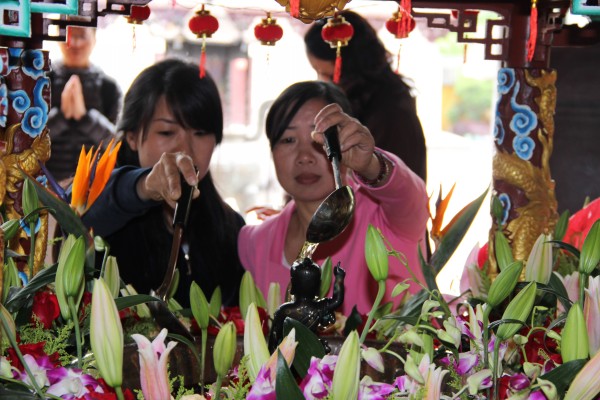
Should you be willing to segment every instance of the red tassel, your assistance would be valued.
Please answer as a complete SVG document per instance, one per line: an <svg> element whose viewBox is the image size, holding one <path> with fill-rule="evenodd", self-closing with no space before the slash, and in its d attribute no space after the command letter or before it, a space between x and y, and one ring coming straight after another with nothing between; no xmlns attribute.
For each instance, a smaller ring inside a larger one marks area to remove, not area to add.
<svg viewBox="0 0 600 400"><path fill-rule="evenodd" d="M299 8L300 10L300 0L290 0L289 5L290 3L290 13L292 17L298 18L300 13Z"/></svg>
<svg viewBox="0 0 600 400"><path fill-rule="evenodd" d="M337 46L335 65L334 70L333 83L338 84L340 80L341 74L342 63L341 50L341 46L339 42L338 43L338 48Z"/></svg>
<svg viewBox="0 0 600 400"><path fill-rule="evenodd" d="M530 62L533 58L535 52L536 44L538 33L538 12L536 4L538 0L532 0L530 20L530 29L529 36L527 44L527 61Z"/></svg>
<svg viewBox="0 0 600 400"><path fill-rule="evenodd" d="M409 16L411 15L412 11L412 5L411 0L401 0L401 6L404 10L404 12L400 14L401 16L400 24L399 29L400 37L407 37L410 32L410 20Z"/></svg>
<svg viewBox="0 0 600 400"><path fill-rule="evenodd" d="M206 54L206 43L205 38L206 40L206 36L204 33L203 38L200 60L200 72L199 76L201 79L205 77L206 73L205 74Z"/></svg>

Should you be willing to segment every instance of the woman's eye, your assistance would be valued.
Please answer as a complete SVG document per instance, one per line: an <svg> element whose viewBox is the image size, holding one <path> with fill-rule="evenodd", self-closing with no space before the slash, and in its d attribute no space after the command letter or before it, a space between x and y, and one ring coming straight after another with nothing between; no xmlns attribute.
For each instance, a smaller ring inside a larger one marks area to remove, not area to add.
<svg viewBox="0 0 600 400"><path fill-rule="evenodd" d="M162 136L169 136L173 134L173 131L167 130L161 130L163 131L158 131L158 134Z"/></svg>
<svg viewBox="0 0 600 400"><path fill-rule="evenodd" d="M285 137L287 138L281 138L279 141L279 143L285 144L294 143L295 139L290 137Z"/></svg>
<svg viewBox="0 0 600 400"><path fill-rule="evenodd" d="M204 136L208 134L208 132L207 131L199 130L200 131L195 131L194 134L196 136Z"/></svg>

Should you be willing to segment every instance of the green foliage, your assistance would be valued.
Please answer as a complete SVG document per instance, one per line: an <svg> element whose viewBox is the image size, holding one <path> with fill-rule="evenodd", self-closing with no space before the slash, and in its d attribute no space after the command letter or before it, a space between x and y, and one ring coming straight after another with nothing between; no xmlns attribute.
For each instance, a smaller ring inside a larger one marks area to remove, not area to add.
<svg viewBox="0 0 600 400"><path fill-rule="evenodd" d="M73 361L73 356L67 351L70 343L69 339L74 326L72 321L55 329L45 329L42 323L35 317L35 323L22 326L19 331L20 339L20 344L32 344L44 342L44 352L49 355L56 353L59 355L59 361L62 366L66 366Z"/></svg>
<svg viewBox="0 0 600 400"><path fill-rule="evenodd" d="M192 395L194 394L194 390L190 388L186 388L184 384L184 377L180 375L169 379L169 384L171 388L177 388L177 390L175 394L174 395L175 400L179 400L182 397L186 395ZM143 396L142 399L143 400Z"/></svg>

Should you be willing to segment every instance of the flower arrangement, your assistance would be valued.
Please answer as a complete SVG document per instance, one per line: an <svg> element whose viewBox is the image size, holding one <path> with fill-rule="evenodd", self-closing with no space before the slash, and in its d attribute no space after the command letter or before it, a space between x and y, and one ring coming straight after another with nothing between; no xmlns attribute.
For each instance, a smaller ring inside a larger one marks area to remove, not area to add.
<svg viewBox="0 0 600 400"><path fill-rule="evenodd" d="M1 225L6 241L22 226L34 233L37 214L51 211L65 233L57 264L45 267L34 276L22 277L15 259L31 261L32 257L7 253L4 266L0 310L0 395L18 399L52 398L77 399L334 399L595 399L600 392L600 382L594 378L600 371L600 325L597 320L600 309L600 227L595 202L570 218L564 213L554 232L540 236L527 260L514 260L507 239L499 230L494 237L494 250L500 272L493 280L486 276L487 247L475 248L464 269L463 286L468 289L457 299L441 294L434 279L461 240L487 193L470 203L443 230L440 225L449 196L439 202L431 227L436 249L430 259L420 258L425 280L419 293L407 297L400 308L380 303L388 276L388 257L399 257L374 226L368 229L365 252L368 268L381 289L369 314L344 316L334 331L342 343L338 351L327 355L318 337L300 322L288 318L284 324L285 337L271 355L266 344L269 320L278 306L280 288L273 284L266 298L254 285L251 275L246 273L241 283L239 308L222 308L219 289L207 297L197 285L191 285L191 310L183 310L172 300L169 305L199 337L198 344L156 328L144 303L156 300L120 283L117 264L99 238L94 238L78 218L91 204L100 189L89 182L92 176L106 182L112 168L112 149L104 159L94 152L82 153L85 166L79 178L78 200L70 205L31 178L24 179L23 201L26 218ZM168 357L181 346L189 348L200 366L199 386L168 374L177 360ZM124 349L129 341L136 344L139 357L140 390L123 386L133 365L124 366ZM383 357L395 359L401 367L389 380L377 381L363 369L382 373L388 366ZM331 284L331 262L322 265L322 295ZM408 282L399 282L391 295L405 295ZM101 269L95 270L95 251L105 252ZM207 357L209 335L214 340L212 360ZM242 356L237 353L239 336L243 336ZM211 365L213 377L206 373L206 367Z"/></svg>

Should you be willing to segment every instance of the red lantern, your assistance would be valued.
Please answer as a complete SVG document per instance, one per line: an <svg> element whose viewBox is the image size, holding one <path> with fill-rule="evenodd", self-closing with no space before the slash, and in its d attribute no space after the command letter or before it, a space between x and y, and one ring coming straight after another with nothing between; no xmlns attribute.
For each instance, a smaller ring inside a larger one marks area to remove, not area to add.
<svg viewBox="0 0 600 400"><path fill-rule="evenodd" d="M142 23L149 18L151 11L148 5L140 6L132 5L130 9L130 14L127 18L128 23L137 25Z"/></svg>
<svg viewBox="0 0 600 400"><path fill-rule="evenodd" d="M283 30L280 25L277 24L276 19L271 18L271 14L267 11L267 18L262 19L261 23L257 24L254 29L254 33L256 38L260 41L262 45L267 45L272 46L283 37Z"/></svg>
<svg viewBox="0 0 600 400"><path fill-rule="evenodd" d="M323 40L330 44L331 48L336 48L336 57L333 81L335 83L339 83L341 72L342 61L341 56L341 47L347 46L354 33L354 28L350 23L346 21L344 17L337 14L326 23L323 27L321 33Z"/></svg>
<svg viewBox="0 0 600 400"><path fill-rule="evenodd" d="M202 43L200 63L200 76L202 79L205 75L206 49L206 38L209 38L218 30L219 26L218 20L210 14L210 11L206 10L204 4L194 17L191 18L188 24L190 29L198 38L202 38Z"/></svg>
<svg viewBox="0 0 600 400"><path fill-rule="evenodd" d="M402 39L408 37L408 34L413 31L416 25L414 18L405 10L399 7L398 11L394 12L392 17L387 20L385 25L387 30L391 33L398 39Z"/></svg>

